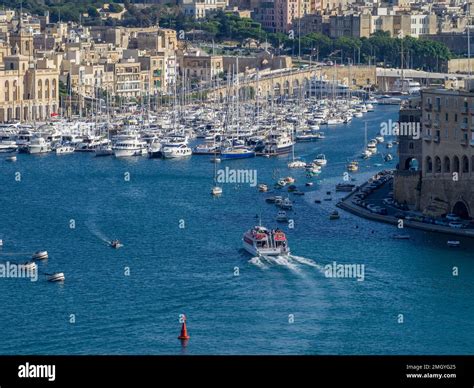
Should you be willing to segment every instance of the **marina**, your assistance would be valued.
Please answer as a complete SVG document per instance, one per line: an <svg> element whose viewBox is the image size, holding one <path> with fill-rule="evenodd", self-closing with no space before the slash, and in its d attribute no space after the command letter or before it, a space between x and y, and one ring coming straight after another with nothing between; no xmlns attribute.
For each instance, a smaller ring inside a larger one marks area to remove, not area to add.
<svg viewBox="0 0 474 388"><path fill-rule="evenodd" d="M51 277L49 282L0 281L0 313L5 317L4 332L11 340L0 345L1 353L94 354L179 354L182 350L176 347L176 316L186 313L193 325L193 337L186 349L187 354L289 354L470 353L473 345L469 328L474 312L461 296L472 293L472 283L459 276L453 288L452 266L461 266L466 274L474 270L470 254L474 242L459 236L460 244L455 249L434 234L408 228L400 231L396 226L361 218L344 211L336 212L336 204L382 170L392 170L397 160L383 160L389 138L375 144L376 152L366 159L360 157L369 140L379 136L379 122L398 117L398 105L381 105L345 123L331 125L319 124L325 138L310 142L292 141L293 123L270 125L280 115L284 118L289 108L306 104L293 102L265 108L260 125L268 121L266 130L245 128L245 137L227 129L227 147L269 147L269 157L252 157L216 162L217 151L171 158L149 158L151 149L142 144L184 145L190 149L210 140L194 112L205 118L205 108L191 108L175 131L172 123L151 135L147 125L120 123L121 131L101 131L112 146L129 142L118 134L135 130L140 156L96 157L98 148L61 155L52 152L18 153L16 164L1 158L2 218L0 260L9 260L8 252L35 252L41 269ZM269 231L281 230L288 244L288 251L267 255L243 246L244 233L260 223ZM368 282L325 277L325 266L334 263L365 263ZM256 184L218 181L219 171L226 169L257 172ZM409 332L401 336L396 320L399 312L409 317ZM76 134L67 132L67 124L59 122L60 143ZM281 152L270 133L287 132ZM306 166L290 169L289 162L302 159ZM440 315L436 328L429 323L434 313ZM78 315L75 325L68 323L70 313ZM346 171L349 163L358 164L356 171ZM296 324L288 324L288 315L293 313ZM461 327L456 333L448 330L455 323ZM90 136L100 136L93 124ZM280 334L267 341L269 331ZM15 180L15 172L21 172L21 181ZM113 242L124 246L114 250ZM44 337L44 330L55 335ZM241 331L246 335L233 340ZM397 234L411 237L392 238ZM302 111L312 109L309 103Z"/></svg>

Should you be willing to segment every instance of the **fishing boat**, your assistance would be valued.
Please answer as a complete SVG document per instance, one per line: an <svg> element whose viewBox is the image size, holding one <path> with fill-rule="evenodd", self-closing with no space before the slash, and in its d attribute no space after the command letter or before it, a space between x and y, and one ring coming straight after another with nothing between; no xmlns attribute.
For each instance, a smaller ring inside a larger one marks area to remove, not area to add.
<svg viewBox="0 0 474 388"><path fill-rule="evenodd" d="M292 202L289 198L285 198L278 204L277 204L281 209L288 210L292 210L293 206Z"/></svg>
<svg viewBox="0 0 474 388"><path fill-rule="evenodd" d="M55 273L48 276L48 281L51 282L62 282L65 280L65 276L64 273L60 272L56 273Z"/></svg>
<svg viewBox="0 0 474 388"><path fill-rule="evenodd" d="M32 256L33 259L40 260L48 259L48 252L46 251L36 251Z"/></svg>
<svg viewBox="0 0 474 388"><path fill-rule="evenodd" d="M253 256L286 256L290 254L290 250L288 244L286 236L280 229L270 230L260 225L253 228L244 233L242 241L243 243L243 248Z"/></svg>

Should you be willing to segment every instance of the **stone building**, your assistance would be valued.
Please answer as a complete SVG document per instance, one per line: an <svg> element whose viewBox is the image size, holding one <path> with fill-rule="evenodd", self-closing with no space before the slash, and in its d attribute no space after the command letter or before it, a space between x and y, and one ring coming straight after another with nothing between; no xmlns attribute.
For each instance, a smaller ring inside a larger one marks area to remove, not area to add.
<svg viewBox="0 0 474 388"><path fill-rule="evenodd" d="M460 90L438 89L423 89L420 108L422 125L421 156L418 145L409 152L404 148L400 148L401 158L399 168L396 176L394 196L400 202L406 202L415 209L423 211L426 215L437 216L449 213L454 213L464 218L474 217L474 80L467 80L464 89ZM422 171L417 176L407 168L407 162L410 158L417 159Z"/></svg>

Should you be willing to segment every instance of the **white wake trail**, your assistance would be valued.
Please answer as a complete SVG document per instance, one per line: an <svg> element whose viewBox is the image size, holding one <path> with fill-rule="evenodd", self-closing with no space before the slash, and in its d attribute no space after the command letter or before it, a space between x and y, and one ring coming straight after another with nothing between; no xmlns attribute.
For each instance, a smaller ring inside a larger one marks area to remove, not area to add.
<svg viewBox="0 0 474 388"><path fill-rule="evenodd" d="M95 236L99 239L108 244L111 240L100 231L95 223L96 222L86 221L85 224L89 231Z"/></svg>
<svg viewBox="0 0 474 388"><path fill-rule="evenodd" d="M252 257L248 262L260 268L264 269L268 268L266 264L262 262L262 260L258 256L256 257Z"/></svg>

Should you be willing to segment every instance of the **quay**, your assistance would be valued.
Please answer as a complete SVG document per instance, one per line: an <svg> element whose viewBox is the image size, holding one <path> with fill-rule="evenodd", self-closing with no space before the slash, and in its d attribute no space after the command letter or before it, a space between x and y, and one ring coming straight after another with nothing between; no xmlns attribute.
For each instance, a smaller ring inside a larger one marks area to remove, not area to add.
<svg viewBox="0 0 474 388"><path fill-rule="evenodd" d="M467 228L459 229L448 226L434 224L400 217L401 214L408 216L415 212L409 211L404 211L391 205L384 205L388 211L386 215L376 213L363 206L354 203L356 194L361 193L364 188L368 186L376 175L361 185L356 187L348 194L337 203L337 207L360 217L374 221L381 222L398 226L400 219L403 219L403 228L397 229L402 231L405 227L409 228L422 230L430 232L442 233L464 237L474 238L474 225L471 223ZM368 204L379 204L391 189L390 186L394 179L391 179L367 195L364 201Z"/></svg>

